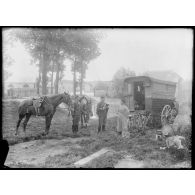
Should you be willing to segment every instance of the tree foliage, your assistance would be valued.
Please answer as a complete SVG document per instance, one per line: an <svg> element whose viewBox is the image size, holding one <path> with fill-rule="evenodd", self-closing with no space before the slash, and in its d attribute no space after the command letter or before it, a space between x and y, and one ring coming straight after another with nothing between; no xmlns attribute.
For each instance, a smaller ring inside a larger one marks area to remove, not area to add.
<svg viewBox="0 0 195 195"><path fill-rule="evenodd" d="M72 42L72 54L71 58L73 62L72 65L72 69L74 76L74 95L76 92L76 83L78 82L76 77L76 73L77 71L80 75L79 84L80 82L80 93L82 96L83 81L85 77L87 68L88 68L88 63L92 60L96 58L100 55L100 51L98 45L99 41L101 40L101 36L97 33L94 31L86 29L82 30L73 30L71 33L70 39Z"/></svg>
<svg viewBox="0 0 195 195"><path fill-rule="evenodd" d="M10 31L8 29L4 29L3 32L3 53L2 51L3 55L3 74L4 80L7 80L11 75L12 74L8 71L8 67L10 67L14 62L14 60L10 55L8 51L9 46L13 46L12 39L12 37L10 35Z"/></svg>
<svg viewBox="0 0 195 195"><path fill-rule="evenodd" d="M52 88L53 86L54 72L56 73L55 84L55 93L58 93L58 89L59 81L63 78L63 74L65 67L64 60L67 58L71 59L73 63L72 70L74 72L78 72L82 74L82 78L84 78L87 65L92 59L96 58L100 54L98 46L99 38L96 33L91 30L85 29L81 30L64 28L57 29L51 28L52 29L30 28L24 29L15 29L13 32L16 38L20 40L25 45L27 49L30 53L33 59L33 63L37 64L39 68L39 77L37 81L42 81L42 93L45 94L47 93L47 86L50 80ZM50 75L50 78L47 76Z"/></svg>

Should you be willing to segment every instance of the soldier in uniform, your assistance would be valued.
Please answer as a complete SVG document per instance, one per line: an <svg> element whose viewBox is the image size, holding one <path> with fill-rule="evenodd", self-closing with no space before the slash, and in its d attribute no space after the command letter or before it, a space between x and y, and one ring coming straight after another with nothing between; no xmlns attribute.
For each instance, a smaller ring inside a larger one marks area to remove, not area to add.
<svg viewBox="0 0 195 195"><path fill-rule="evenodd" d="M41 97L37 99L33 99L33 105L35 109L36 114L36 118L38 116L40 116L40 108L42 104L43 100L44 102L44 97Z"/></svg>
<svg viewBox="0 0 195 195"><path fill-rule="evenodd" d="M73 105L71 109L71 113L73 121L72 128L73 133L77 133L78 132L78 128L80 119L80 110L81 112L79 98L80 97L76 96L73 102Z"/></svg>
<svg viewBox="0 0 195 195"><path fill-rule="evenodd" d="M99 120L98 133L101 131L105 131L105 128L107 119L107 115L109 108L109 104L105 103L105 96L101 96L101 99L97 106L96 113L98 116Z"/></svg>

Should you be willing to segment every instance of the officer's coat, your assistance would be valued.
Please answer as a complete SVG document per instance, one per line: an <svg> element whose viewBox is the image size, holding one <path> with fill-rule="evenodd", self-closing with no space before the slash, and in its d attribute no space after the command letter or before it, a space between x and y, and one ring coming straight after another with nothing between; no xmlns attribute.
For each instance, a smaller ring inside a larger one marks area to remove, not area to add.
<svg viewBox="0 0 195 195"><path fill-rule="evenodd" d="M102 103L104 102L99 102L97 105L96 115L97 114L99 118L99 125L105 125L107 117L107 113L109 108L108 109L108 104L104 103L106 102Z"/></svg>

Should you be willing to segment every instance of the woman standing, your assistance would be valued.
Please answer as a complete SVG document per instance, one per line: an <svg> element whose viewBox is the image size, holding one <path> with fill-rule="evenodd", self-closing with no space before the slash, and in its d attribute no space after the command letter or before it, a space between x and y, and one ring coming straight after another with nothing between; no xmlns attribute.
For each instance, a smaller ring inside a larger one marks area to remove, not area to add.
<svg viewBox="0 0 195 195"><path fill-rule="evenodd" d="M122 137L127 137L127 134L129 137L128 126L128 120L129 110L127 106L125 104L125 100L123 99L122 98L121 103L118 110L117 117L117 131L119 135L122 135Z"/></svg>

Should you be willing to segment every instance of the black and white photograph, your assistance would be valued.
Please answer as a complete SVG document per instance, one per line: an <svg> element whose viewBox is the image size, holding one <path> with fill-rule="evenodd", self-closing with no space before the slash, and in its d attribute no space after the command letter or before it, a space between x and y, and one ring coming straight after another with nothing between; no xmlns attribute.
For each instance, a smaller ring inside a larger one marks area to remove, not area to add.
<svg viewBox="0 0 195 195"><path fill-rule="evenodd" d="M2 96L2 138L7 141L5 147L9 145L9 152L7 152L2 166L6 168L32 169L46 168L53 169L191 169L192 138L191 140L192 126L191 122L192 110L193 46L193 29L184 27L170 28L137 28L69 27L3 27L2 32Z"/></svg>

